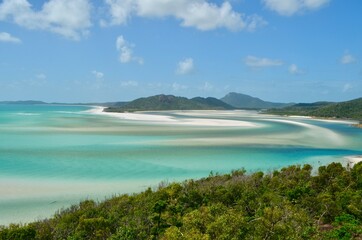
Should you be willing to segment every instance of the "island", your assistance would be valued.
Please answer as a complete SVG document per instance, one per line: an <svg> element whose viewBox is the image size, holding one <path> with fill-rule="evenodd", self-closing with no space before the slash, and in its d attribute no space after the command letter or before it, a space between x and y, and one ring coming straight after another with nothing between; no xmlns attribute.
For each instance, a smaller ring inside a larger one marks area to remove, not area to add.
<svg viewBox="0 0 362 240"><path fill-rule="evenodd" d="M112 106L105 109L106 112L123 112L146 111L173 110L231 110L236 108L218 99L210 97L205 98L197 97L190 99L184 97L180 97L172 95L167 95L162 94L143 98L139 98L125 104Z"/></svg>

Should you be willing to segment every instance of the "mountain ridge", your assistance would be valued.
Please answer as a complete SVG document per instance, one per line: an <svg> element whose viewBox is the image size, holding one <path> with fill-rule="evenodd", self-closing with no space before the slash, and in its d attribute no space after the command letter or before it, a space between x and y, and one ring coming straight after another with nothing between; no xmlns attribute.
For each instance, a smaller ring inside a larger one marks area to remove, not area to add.
<svg viewBox="0 0 362 240"><path fill-rule="evenodd" d="M278 103L270 102L262 100L260 98L249 96L251 95L241 94L243 93L230 92L222 98L220 100L236 108L245 109L261 109L280 108L285 107L291 105L291 103Z"/></svg>
<svg viewBox="0 0 362 240"><path fill-rule="evenodd" d="M210 98L206 98L198 97L190 99L183 97L171 95L159 94L160 95L149 96L151 97L139 98L134 100L122 106L112 106L105 109L106 112L125 112L142 111L165 110L230 110L234 108L218 99L209 97Z"/></svg>

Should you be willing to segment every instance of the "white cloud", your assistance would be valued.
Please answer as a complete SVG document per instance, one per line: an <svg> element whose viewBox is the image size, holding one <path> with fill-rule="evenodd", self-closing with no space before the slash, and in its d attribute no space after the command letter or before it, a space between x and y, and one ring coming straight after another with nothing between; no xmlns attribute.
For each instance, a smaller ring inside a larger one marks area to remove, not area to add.
<svg viewBox="0 0 362 240"><path fill-rule="evenodd" d="M331 1L329 0L262 0L265 6L269 9L276 12L281 15L288 16L292 16L292 15L306 11L309 11L316 10L326 5Z"/></svg>
<svg viewBox="0 0 362 240"><path fill-rule="evenodd" d="M105 2L110 8L110 13L112 17L111 24L116 25L118 25L126 23L130 17L131 13L134 11L135 1L133 0L105 0ZM104 21L105 20L101 21L101 25L106 25Z"/></svg>
<svg viewBox="0 0 362 240"><path fill-rule="evenodd" d="M44 73L40 73L35 76L38 80L39 79L43 80L47 78L47 77Z"/></svg>
<svg viewBox="0 0 362 240"><path fill-rule="evenodd" d="M134 15L141 17L156 18L173 17L181 21L181 25L185 27L194 27L203 31L216 29L219 28L225 28L233 31L237 31L245 29L252 30L259 26L265 25L266 23L261 17L256 15L250 16L246 16L233 10L229 2L225 1L219 6L214 3L210 3L205 0L132 0L104 0L110 9L111 20L111 24L125 24Z"/></svg>
<svg viewBox="0 0 362 240"><path fill-rule="evenodd" d="M176 83L175 81L172 85L172 89L175 91L185 90L188 89L188 86Z"/></svg>
<svg viewBox="0 0 362 240"><path fill-rule="evenodd" d="M139 85L137 81L122 81L121 84L122 87L137 87Z"/></svg>
<svg viewBox="0 0 362 240"><path fill-rule="evenodd" d="M254 31L258 28L264 26L268 24L268 22L264 20L261 16L254 14L255 15L248 16L247 19L248 24L247 25L246 29L250 31Z"/></svg>
<svg viewBox="0 0 362 240"><path fill-rule="evenodd" d="M194 68L194 63L192 58L186 58L178 63L178 67L177 68L176 73L181 75L188 74L192 72L193 72Z"/></svg>
<svg viewBox="0 0 362 240"><path fill-rule="evenodd" d="M249 67L255 68L270 67L275 66L279 66L283 65L283 62L279 60L275 59L264 58L260 58L253 56L248 55L244 60L244 63Z"/></svg>
<svg viewBox="0 0 362 240"><path fill-rule="evenodd" d="M352 85L348 83L346 83L343 87L342 91L345 92L350 91L348 90L352 89Z"/></svg>
<svg viewBox="0 0 362 240"><path fill-rule="evenodd" d="M92 73L97 79L102 79L104 76L105 75L101 72L99 72L95 70L93 70Z"/></svg>
<svg viewBox="0 0 362 240"><path fill-rule="evenodd" d="M135 57L133 54L133 51L134 45L127 42L122 35L121 35L117 37L116 42L116 49L119 51L120 55L119 59L121 63L128 63L132 61L135 61L139 63L139 64L143 64L143 59L139 57Z"/></svg>
<svg viewBox="0 0 362 240"><path fill-rule="evenodd" d="M356 58L347 52L341 57L340 62L342 64L350 64L356 62Z"/></svg>
<svg viewBox="0 0 362 240"><path fill-rule="evenodd" d="M79 40L81 36L87 35L88 29L91 25L90 15L91 5L88 0L50 0L44 3L39 11L32 10L32 5L26 0L4 0L0 5L0 20L6 20L11 21L20 26L30 29L44 30L56 33L73 40Z"/></svg>
<svg viewBox="0 0 362 240"><path fill-rule="evenodd" d="M297 65L295 64L291 64L289 67L289 71L291 74L298 75L303 74L304 72L303 70L299 69Z"/></svg>
<svg viewBox="0 0 362 240"><path fill-rule="evenodd" d="M0 42L4 42L17 43L21 43L21 40L18 38L17 38L6 32L0 32Z"/></svg>

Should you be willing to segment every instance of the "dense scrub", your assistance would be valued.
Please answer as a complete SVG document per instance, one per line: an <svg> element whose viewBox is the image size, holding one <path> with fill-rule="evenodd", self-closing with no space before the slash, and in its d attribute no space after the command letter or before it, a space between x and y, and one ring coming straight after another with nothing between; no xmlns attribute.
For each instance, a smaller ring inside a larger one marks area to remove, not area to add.
<svg viewBox="0 0 362 240"><path fill-rule="evenodd" d="M49 219L28 224L24 226L12 225L0 229L0 239L137 239L362 239L362 163L357 164L352 168L344 168L340 163L333 163L327 166L319 167L317 175L313 176L311 166L292 166L266 174L259 172L247 175L243 169L224 175L213 175L197 181L191 180L181 183L161 184L156 191L149 189L139 194L118 196L100 203L89 200L59 212Z"/></svg>

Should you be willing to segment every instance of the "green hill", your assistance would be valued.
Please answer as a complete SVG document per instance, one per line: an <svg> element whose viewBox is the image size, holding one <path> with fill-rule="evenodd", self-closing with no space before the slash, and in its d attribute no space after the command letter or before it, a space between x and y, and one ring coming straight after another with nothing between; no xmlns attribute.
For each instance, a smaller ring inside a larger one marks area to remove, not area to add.
<svg viewBox="0 0 362 240"><path fill-rule="evenodd" d="M216 109L220 110L227 109L232 109L232 107L215 98L200 98L188 99L184 97L178 97L171 95L158 95L144 98L140 98L125 104L121 106L110 107L104 110L108 112L143 111L166 110L209 110Z"/></svg>
<svg viewBox="0 0 362 240"><path fill-rule="evenodd" d="M360 98L349 101L337 103L325 102L319 102L308 104L298 104L288 107L280 109L272 109L267 111L268 113L288 115L301 115L318 117L331 118L349 119L362 120L362 98Z"/></svg>
<svg viewBox="0 0 362 240"><path fill-rule="evenodd" d="M87 239L91 240L106 239L154 239L173 240L206 239L315 239L362 239L362 162L351 168L345 168L339 163L333 163L328 166L319 167L318 174L313 174L311 165L299 166L292 166L267 174L260 172L246 174L244 170L237 170L225 175L214 175L198 180L189 180L182 183L161 184L157 190L148 189L138 194L117 196L100 203L91 200L87 200L55 214L52 218L35 222L25 225L11 225L7 227L0 227L0 240L69 239Z"/></svg>
<svg viewBox="0 0 362 240"><path fill-rule="evenodd" d="M193 101L195 101L210 107L211 108L218 109L228 109L230 110L235 109L235 108L228 104L216 98L210 97L204 98L200 97L196 97L191 99Z"/></svg>
<svg viewBox="0 0 362 240"><path fill-rule="evenodd" d="M282 108L276 109L277 108L270 109L266 112L270 113L284 115L299 115L306 116L310 114L311 112L320 108L323 107L333 104L335 104L331 102L317 102L313 103L300 103Z"/></svg>
<svg viewBox="0 0 362 240"><path fill-rule="evenodd" d="M320 117L337 118L345 118L362 120L362 98L357 99L345 102L338 103L332 104L318 108L318 109L311 111L311 115Z"/></svg>
<svg viewBox="0 0 362 240"><path fill-rule="evenodd" d="M236 108L249 109L261 109L280 108L285 107L291 104L280 103L276 103L264 101L258 98L243 94L239 93L231 92L227 94L227 95L220 99L221 100L226 103Z"/></svg>

